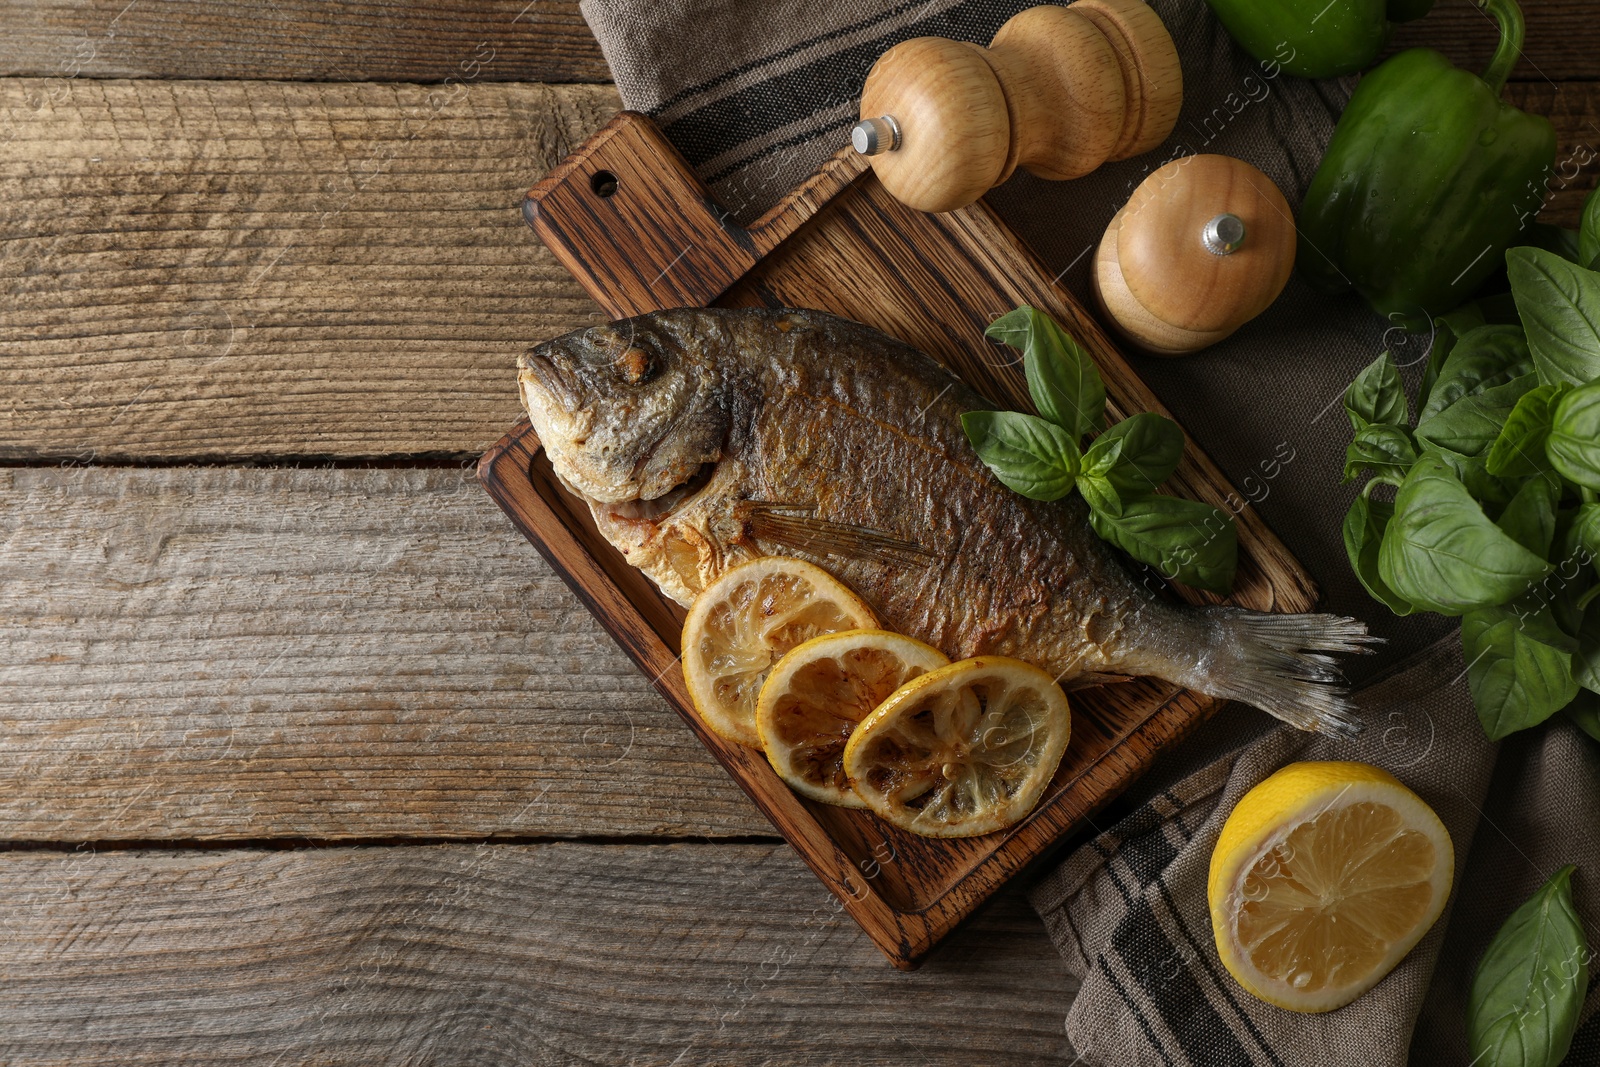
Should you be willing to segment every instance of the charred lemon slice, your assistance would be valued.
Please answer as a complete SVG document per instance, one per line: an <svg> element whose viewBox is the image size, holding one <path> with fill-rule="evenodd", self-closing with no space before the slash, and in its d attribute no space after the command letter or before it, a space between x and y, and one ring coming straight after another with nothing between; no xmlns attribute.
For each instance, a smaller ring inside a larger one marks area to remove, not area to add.
<svg viewBox="0 0 1600 1067"><path fill-rule="evenodd" d="M861 723L845 748L844 769L867 808L895 825L925 836L966 837L997 831L1017 822L1036 804L1051 779L1069 742L1070 716L1066 695L1047 672L1015 659L985 656L950 664L907 682Z"/></svg>
<svg viewBox="0 0 1600 1067"><path fill-rule="evenodd" d="M858 808L865 805L851 787L843 767L845 746L858 724L907 681L948 664L949 659L936 649L911 638L881 630L861 629L816 637L792 649L774 666L761 691L756 710L756 725L761 743L775 771L798 793L824 802Z"/></svg>
<svg viewBox="0 0 1600 1067"><path fill-rule="evenodd" d="M1302 1012L1322 1012L1344 1006L1386 976L1439 918L1453 878L1453 847L1447 831L1431 808L1390 774L1371 765L1349 762L1303 762L1286 766L1246 793L1225 822L1211 860L1208 893L1216 944L1223 964L1248 992L1279 1007Z"/></svg>
<svg viewBox="0 0 1600 1067"><path fill-rule="evenodd" d="M845 630L877 627L877 620L871 609L842 583L811 563L784 557L761 557L728 570L695 599L686 619L681 641L683 670L690 697L700 717L718 736L757 748L761 744L754 722L760 690L775 662L793 648L816 636Z"/></svg>

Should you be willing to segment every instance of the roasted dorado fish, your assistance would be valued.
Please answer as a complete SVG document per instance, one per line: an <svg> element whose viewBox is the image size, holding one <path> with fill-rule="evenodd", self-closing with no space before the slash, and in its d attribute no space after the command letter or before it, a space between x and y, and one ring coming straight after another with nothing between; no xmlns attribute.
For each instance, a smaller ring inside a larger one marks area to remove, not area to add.
<svg viewBox="0 0 1600 1067"><path fill-rule="evenodd" d="M1302 729L1349 735L1359 728L1328 652L1361 652L1369 640L1363 623L1325 615L1271 615L1229 607L1193 608L1169 602L1133 578L1112 549L1091 532L1085 507L1075 495L1054 503L1031 502L1003 486L975 455L959 423L961 412L990 406L932 359L866 326L812 310L682 309L656 313L575 332L533 348L519 362L519 383L534 428L563 484L587 502L602 534L673 599L684 605L727 568L755 555L780 554L812 559L860 592L888 627L932 644L954 658L996 653L1040 664L1066 683L1106 675L1154 676L1212 696L1246 702Z"/></svg>

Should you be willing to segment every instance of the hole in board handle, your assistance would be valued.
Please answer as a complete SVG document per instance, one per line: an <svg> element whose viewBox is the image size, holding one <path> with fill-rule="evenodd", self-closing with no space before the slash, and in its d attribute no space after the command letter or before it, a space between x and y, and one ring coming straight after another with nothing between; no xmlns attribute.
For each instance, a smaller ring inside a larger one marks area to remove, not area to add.
<svg viewBox="0 0 1600 1067"><path fill-rule="evenodd" d="M617 192L619 184L617 176L608 170L601 170L592 175L590 184L592 191L601 198L609 198Z"/></svg>

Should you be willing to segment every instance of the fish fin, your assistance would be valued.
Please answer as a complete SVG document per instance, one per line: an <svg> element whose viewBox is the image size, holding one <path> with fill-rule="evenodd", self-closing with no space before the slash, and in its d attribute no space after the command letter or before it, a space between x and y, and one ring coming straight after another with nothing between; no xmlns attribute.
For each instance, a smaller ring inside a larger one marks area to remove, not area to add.
<svg viewBox="0 0 1600 1067"><path fill-rule="evenodd" d="M1097 672L1086 672L1069 678L1065 678L1060 681L1061 688L1068 692L1114 684L1126 683L1136 680L1135 676L1121 674Z"/></svg>
<svg viewBox="0 0 1600 1067"><path fill-rule="evenodd" d="M1365 624L1356 619L1323 614L1267 614L1234 607L1221 606L1203 609L1194 616L1207 632L1196 644L1199 658L1192 676L1168 679L1215 697L1236 700L1258 708L1299 729L1340 737L1354 737L1363 726L1348 695L1348 688L1329 653L1368 653L1383 640L1369 635Z"/></svg>
<svg viewBox="0 0 1600 1067"><path fill-rule="evenodd" d="M926 567L936 561L936 555L915 542L898 538L874 529L817 518L811 506L755 502L750 509L750 529L756 538L809 554L845 557L896 566Z"/></svg>

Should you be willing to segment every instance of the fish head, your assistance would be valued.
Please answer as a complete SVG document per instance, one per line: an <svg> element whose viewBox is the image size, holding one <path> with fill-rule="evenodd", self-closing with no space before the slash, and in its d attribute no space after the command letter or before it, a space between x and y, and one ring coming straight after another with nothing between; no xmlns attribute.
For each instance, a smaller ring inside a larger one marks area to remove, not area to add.
<svg viewBox="0 0 1600 1067"><path fill-rule="evenodd" d="M532 425L562 482L596 506L659 502L702 475L722 457L731 421L724 388L725 366L716 356L725 341L715 318L688 308L680 312L664 312L580 330L534 347L519 360L519 380Z"/></svg>

